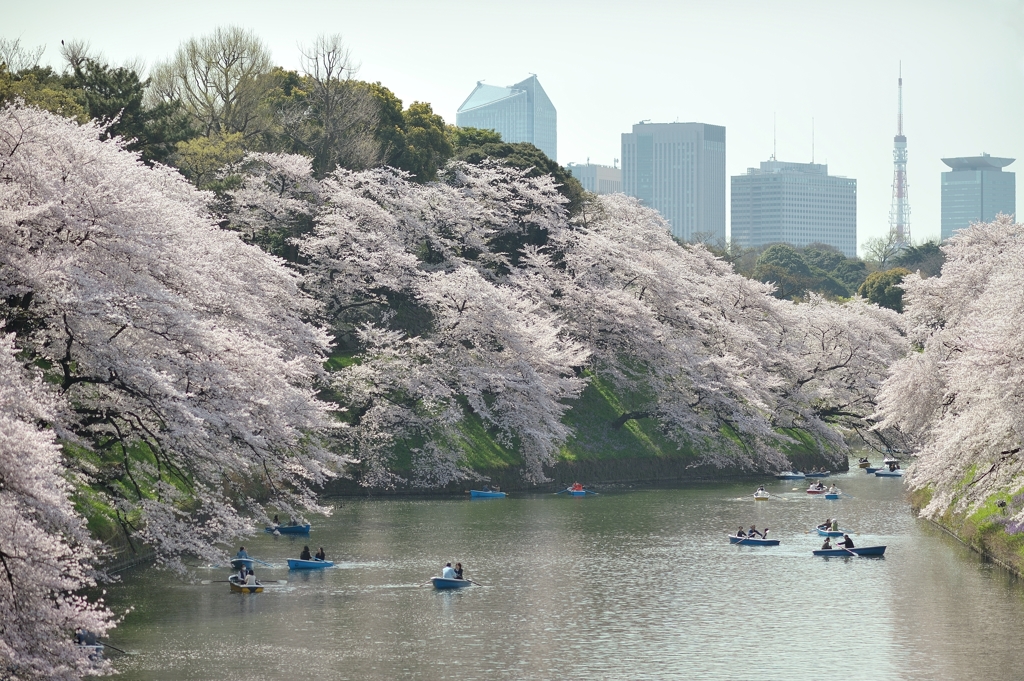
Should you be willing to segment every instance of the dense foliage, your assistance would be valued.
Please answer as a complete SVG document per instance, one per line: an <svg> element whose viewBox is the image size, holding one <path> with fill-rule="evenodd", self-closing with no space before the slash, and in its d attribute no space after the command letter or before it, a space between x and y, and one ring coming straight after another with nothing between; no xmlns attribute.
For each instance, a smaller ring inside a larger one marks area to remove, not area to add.
<svg viewBox="0 0 1024 681"><path fill-rule="evenodd" d="M917 456L906 478L912 489L932 489L931 501L923 513L935 517L947 511L973 510L994 495L1011 495L1024 487L1024 364L1020 361L1024 354L1024 310L1020 293L1024 268L1024 226L1000 215L996 221L961 230L942 247L946 258L941 277L924 278L912 273L903 279L905 313L912 342L920 349L896 363L880 394L879 416L883 427L897 429L907 437ZM1013 520L1024 521L1024 512L1017 506Z"/></svg>

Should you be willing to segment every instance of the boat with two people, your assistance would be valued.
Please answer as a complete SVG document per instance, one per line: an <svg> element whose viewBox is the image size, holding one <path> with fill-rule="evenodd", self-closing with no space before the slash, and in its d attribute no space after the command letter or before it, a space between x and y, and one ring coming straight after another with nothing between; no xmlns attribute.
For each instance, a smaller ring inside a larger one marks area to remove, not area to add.
<svg viewBox="0 0 1024 681"><path fill-rule="evenodd" d="M334 562L326 560L325 552L321 546L315 556L310 555L309 546L304 546L299 559L288 559L288 565L290 570L303 569L322 569L332 567Z"/></svg>
<svg viewBox="0 0 1024 681"><path fill-rule="evenodd" d="M254 572L250 569L243 569L236 573L231 575L228 580L231 592L246 593L262 593L265 587L255 577ZM241 573L246 572L245 577Z"/></svg>
<svg viewBox="0 0 1024 681"><path fill-rule="evenodd" d="M809 478L814 477L819 478L828 477L831 475L831 471L822 469L814 468L810 472L804 473L805 477Z"/></svg>
<svg viewBox="0 0 1024 681"><path fill-rule="evenodd" d="M471 498L502 498L506 497L506 493L502 491L501 492L499 487L495 486L484 485L482 490L470 490L470 494Z"/></svg>
<svg viewBox="0 0 1024 681"><path fill-rule="evenodd" d="M853 541L848 534L844 534L842 541L837 542L834 548L830 542L830 537L826 537L821 549L812 552L814 556L874 556L883 556L886 546L874 546L870 547L856 548Z"/></svg>
<svg viewBox="0 0 1024 681"><path fill-rule="evenodd" d="M838 520L830 518L815 528L819 536L834 537L838 537L847 535L849 531L840 529L838 524Z"/></svg>
<svg viewBox="0 0 1024 681"><path fill-rule="evenodd" d="M807 494L818 495L827 493L827 488L818 480L810 485L808 489L806 490Z"/></svg>
<svg viewBox="0 0 1024 681"><path fill-rule="evenodd" d="M858 468L869 468L871 465L869 459L866 457L861 457L858 461Z"/></svg>
<svg viewBox="0 0 1024 681"><path fill-rule="evenodd" d="M308 534L311 529L311 525L307 523L301 524L292 518L288 524L280 525L277 514L275 515L272 524L265 528L266 532L274 534Z"/></svg>
<svg viewBox="0 0 1024 681"><path fill-rule="evenodd" d="M466 588L476 583L464 577L461 563L457 563L453 569L451 562L447 562L440 577L433 577L430 580L435 589L441 590Z"/></svg>

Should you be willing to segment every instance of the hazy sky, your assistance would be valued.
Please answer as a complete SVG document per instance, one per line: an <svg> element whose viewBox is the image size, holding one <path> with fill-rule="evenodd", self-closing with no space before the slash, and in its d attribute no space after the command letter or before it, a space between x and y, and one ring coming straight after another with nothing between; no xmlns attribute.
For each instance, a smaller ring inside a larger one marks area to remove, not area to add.
<svg viewBox="0 0 1024 681"><path fill-rule="evenodd" d="M620 156L620 135L643 118L654 122L699 121L727 127L727 173L740 174L771 155L773 113L777 118L777 153L780 161L811 161L811 124L814 119L816 162L827 162L831 173L858 179L858 244L887 231L892 179L892 143L896 122L898 68L902 59L912 236L917 240L940 235L940 158L987 153L1021 159L1007 170L1024 170L1024 0L931 0L915 2L827 2L745 1L581 2L522 0L511 2L421 2L380 0L319 2L183 1L160 3L114 0L101 3L0 0L0 35L47 47L44 59L57 64L60 39L86 39L114 63L141 56L149 64L168 58L182 39L231 23L255 30L270 46L278 64L297 69L297 46L321 32L342 34L361 66L358 78L382 82L406 102L427 100L449 123L478 80L507 86L535 72L558 110L558 162L610 163Z"/></svg>

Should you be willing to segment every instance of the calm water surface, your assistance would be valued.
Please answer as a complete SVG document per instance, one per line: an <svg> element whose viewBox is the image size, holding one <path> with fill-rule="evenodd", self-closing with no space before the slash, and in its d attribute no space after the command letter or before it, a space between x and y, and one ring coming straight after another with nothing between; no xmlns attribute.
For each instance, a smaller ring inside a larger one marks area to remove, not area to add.
<svg viewBox="0 0 1024 681"><path fill-rule="evenodd" d="M114 608L134 607L110 642L133 653L116 659L124 679L526 679L816 679L835 674L844 679L1024 679L1024 588L1002 570L983 562L940 531L912 517L899 480L876 478L857 471L833 479L852 497L830 502L792 489L801 483L772 482L767 489L783 498L754 503L753 484L609 492L580 499L546 494L495 500L346 500L329 519L316 519L309 539L261 535L245 542L250 554L279 567L256 570L262 581L288 580L257 595L230 594L227 584L190 584L153 569L135 570L107 593ZM887 544L885 558L812 558L822 540L807 530L835 515L861 545ZM421 585L448 560L463 562L468 576L488 586L443 593ZM323 545L338 567L318 572L288 572L285 558L296 557L304 544ZM778 548L729 546L726 532L755 523L783 541ZM227 579L228 569L199 568L196 579Z"/></svg>

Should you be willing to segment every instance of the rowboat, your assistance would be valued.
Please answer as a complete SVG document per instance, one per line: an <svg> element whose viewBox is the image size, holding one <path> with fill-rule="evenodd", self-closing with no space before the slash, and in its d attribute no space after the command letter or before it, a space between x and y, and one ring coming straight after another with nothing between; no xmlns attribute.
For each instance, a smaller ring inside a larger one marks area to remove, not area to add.
<svg viewBox="0 0 1024 681"><path fill-rule="evenodd" d="M281 525L267 526L264 531L271 533L277 532L281 534L309 534L311 527L310 523L303 525Z"/></svg>
<svg viewBox="0 0 1024 681"><path fill-rule="evenodd" d="M893 471L890 471L886 469L875 471L875 476L880 477L903 477L903 472L900 468Z"/></svg>
<svg viewBox="0 0 1024 681"><path fill-rule="evenodd" d="M845 534L851 534L850 530L826 530L819 526L816 529L819 536L837 537L841 537Z"/></svg>
<svg viewBox="0 0 1024 681"><path fill-rule="evenodd" d="M506 497L506 493L499 491L491 491L471 490L470 493L471 498L502 498Z"/></svg>
<svg viewBox="0 0 1024 681"><path fill-rule="evenodd" d="M870 462L866 460L864 460L858 462L858 467L863 468L867 468L871 466Z"/></svg>
<svg viewBox="0 0 1024 681"><path fill-rule="evenodd" d="M810 478L815 477L822 478L831 476L831 471L822 471L820 472L814 472L804 473L805 477Z"/></svg>
<svg viewBox="0 0 1024 681"><path fill-rule="evenodd" d="M776 539L769 539L745 537L741 537L734 535L729 535L730 544L737 544L759 546L776 546L780 544L780 540Z"/></svg>
<svg viewBox="0 0 1024 681"><path fill-rule="evenodd" d="M586 490L573 490L571 489L566 491L570 496L579 497L586 496L587 492Z"/></svg>
<svg viewBox="0 0 1024 681"><path fill-rule="evenodd" d="M827 492L825 495L825 499L832 500L837 500L841 497L841 493L837 492L835 493Z"/></svg>
<svg viewBox="0 0 1024 681"><path fill-rule="evenodd" d="M865 472L869 474L872 474L879 470L882 470L882 467L871 467L869 466L864 468Z"/></svg>
<svg viewBox="0 0 1024 681"><path fill-rule="evenodd" d="M311 560L293 559L288 559L287 561L290 570L301 569L323 569L334 565L333 561L319 560L315 559Z"/></svg>
<svg viewBox="0 0 1024 681"><path fill-rule="evenodd" d="M451 579L440 577L433 577L431 581L435 589L455 589L464 588L472 585L471 581L464 579Z"/></svg>
<svg viewBox="0 0 1024 681"><path fill-rule="evenodd" d="M810 487L805 491L809 494L815 495L822 494L827 494L827 488L822 487L820 490L814 487Z"/></svg>
<svg viewBox="0 0 1024 681"><path fill-rule="evenodd" d="M856 547L848 550L843 548L834 549L818 550L813 551L813 556L825 556L848 557L852 554L858 556L880 556L884 554L886 546L872 546L860 548Z"/></svg>
<svg viewBox="0 0 1024 681"><path fill-rule="evenodd" d="M249 570L253 569L254 560L250 558L236 558L231 560L231 565L236 571L244 567Z"/></svg>
<svg viewBox="0 0 1024 681"><path fill-rule="evenodd" d="M771 495L765 491L757 491L752 495L756 501L762 501L769 500Z"/></svg>
<svg viewBox="0 0 1024 681"><path fill-rule="evenodd" d="M238 575L231 575L229 578L230 589L232 592L247 593L262 593L264 589L263 585L258 582L254 584L250 585L245 584L239 577Z"/></svg>
<svg viewBox="0 0 1024 681"><path fill-rule="evenodd" d="M783 473L777 474L774 476L778 479L787 480L791 480L804 479L806 476L801 472L785 472Z"/></svg>

